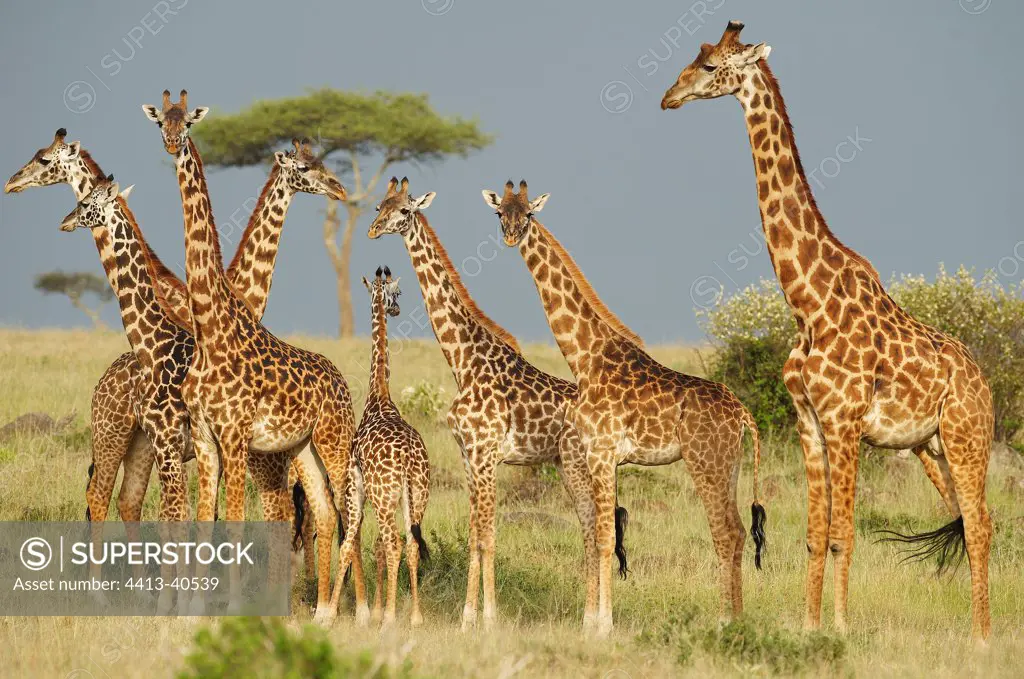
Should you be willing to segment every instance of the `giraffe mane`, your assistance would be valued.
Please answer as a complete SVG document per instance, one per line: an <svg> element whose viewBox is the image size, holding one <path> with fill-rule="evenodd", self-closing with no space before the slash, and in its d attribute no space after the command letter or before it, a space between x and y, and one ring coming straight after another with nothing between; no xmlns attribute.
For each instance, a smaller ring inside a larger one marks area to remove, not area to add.
<svg viewBox="0 0 1024 679"><path fill-rule="evenodd" d="M522 351L515 337L488 317L476 304L463 283L457 270L433 229L421 213L415 213L427 238L436 252L459 298L477 323L517 353L521 355Z"/></svg>
<svg viewBox="0 0 1024 679"><path fill-rule="evenodd" d="M555 254L562 262L587 304L593 308L600 319L624 339L642 348L644 344L642 338L629 328L605 305L574 260L564 247L541 223L534 220L534 224L544 241L554 250Z"/></svg>
<svg viewBox="0 0 1024 679"><path fill-rule="evenodd" d="M791 141L792 152L796 170L807 188L807 195L810 207L814 216L842 252L865 267L870 275L881 285L881 278L873 266L866 258L844 244L832 233L818 207L808 184L799 153L788 112L778 82L764 58L756 62L775 101L778 112Z"/></svg>
<svg viewBox="0 0 1024 679"><path fill-rule="evenodd" d="M169 300L162 286L169 284L166 275L175 280L183 290L183 285L160 260L156 254L149 246L145 239L131 210L123 198L118 196L117 200L127 219L136 239L140 242L143 255L157 302L168 318L177 326L189 332L193 332L192 320L187 311L183 312L180 307Z"/></svg>

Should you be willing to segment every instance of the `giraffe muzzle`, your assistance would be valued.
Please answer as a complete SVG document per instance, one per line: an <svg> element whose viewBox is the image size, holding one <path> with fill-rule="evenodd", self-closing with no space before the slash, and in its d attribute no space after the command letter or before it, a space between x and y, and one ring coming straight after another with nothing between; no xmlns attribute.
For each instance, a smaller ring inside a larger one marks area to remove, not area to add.
<svg viewBox="0 0 1024 679"><path fill-rule="evenodd" d="M4 188L4 193L19 193L23 191L25 187L20 176L16 174L7 181Z"/></svg>

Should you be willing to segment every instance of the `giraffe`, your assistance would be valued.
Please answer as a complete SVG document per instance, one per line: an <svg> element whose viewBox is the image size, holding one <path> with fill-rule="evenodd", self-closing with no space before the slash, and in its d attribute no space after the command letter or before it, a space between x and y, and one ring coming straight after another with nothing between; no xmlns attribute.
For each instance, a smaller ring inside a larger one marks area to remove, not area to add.
<svg viewBox="0 0 1024 679"><path fill-rule="evenodd" d="M69 232L78 228L105 229L110 237L117 269L117 295L125 331L139 364L139 415L146 433L156 451L162 490L161 500L172 500L161 512L161 520L187 520L187 491L172 486L184 483L183 463L189 418L179 389L194 352L194 339L188 331L179 327L164 313L155 291L152 260L148 257L138 225L125 200L132 187L119 194L117 183L110 177L96 181L93 189L62 222L61 229ZM329 542L337 515L317 464L308 451L304 451L293 464L305 487L320 492L310 501L319 531L323 530ZM329 548L319 571L319 605L326 605L329 599L330 565ZM266 465L255 459L250 470L261 490L265 490ZM161 591L158 610L165 613L173 603L173 589ZM179 597L179 607L185 598Z"/></svg>
<svg viewBox="0 0 1024 679"><path fill-rule="evenodd" d="M93 451L87 487L87 520L104 521L119 466L126 466L117 507L125 522L139 522L155 453L144 428L139 425L140 397L143 382L134 350L117 358L94 388L92 411ZM343 201L347 194L335 175L318 160L308 140L293 139L294 152L277 152L270 172L227 272L233 286L259 317L263 314L269 294L282 227L293 196L299 192L324 195ZM79 142L66 142L67 130L60 128L50 145L39 150L7 183L4 190L16 193L30 187L68 183L80 202L105 175ZM153 267L153 281L175 320L190 323L184 284L157 259L139 231L135 232ZM109 279L116 292L116 268L109 252L110 240L104 227L91 230ZM313 521L301 522L307 575L313 575ZM180 378L191 359L191 341L182 339L181 344L189 353L173 355L184 364L172 367L171 374ZM297 484L303 460L299 459L290 471L289 486ZM358 596L363 578L357 562L355 572ZM194 457L190 446L185 446L183 462ZM294 496L309 508L304 491ZM166 366L171 357L162 358Z"/></svg>
<svg viewBox="0 0 1024 679"><path fill-rule="evenodd" d="M759 438L756 425L749 412L724 385L677 372L658 363L644 350L642 341L604 305L567 251L535 217L548 200L549 193L530 201L525 179L516 192L510 179L502 195L484 189L483 199L498 215L505 245L519 249L534 280L552 332L577 381L578 395L565 418L575 426L585 450L596 510L596 541L599 554L599 606L596 633L605 637L612 630L611 585L611 558L614 546L615 470L619 464L665 465L684 459L705 507L719 564L721 612L737 616L742 612L742 558L745 535L735 501L744 430L750 431L754 445L752 528L758 569L764 538L765 511L758 501Z"/></svg>
<svg viewBox="0 0 1024 679"><path fill-rule="evenodd" d="M375 547L377 574L373 618L388 626L395 621L398 570L402 549L395 513L401 503L406 529L406 550L412 597L411 624L415 627L423 623L419 602L418 579L418 563L429 555L421 530L421 524L429 496L429 462L426 448L419 433L405 421L391 398L389 388L390 372L386 317L400 315L398 279L392 279L390 268L377 268L373 282L361 279L370 294L372 326L371 371L366 403L353 443L353 458L358 480L348 486L353 495L349 503L358 510L355 521L346 526L356 534L361 530L362 510L367 495L372 503L380 532ZM386 563L388 573L386 611L382 611L383 572Z"/></svg>
<svg viewBox="0 0 1024 679"><path fill-rule="evenodd" d="M270 521L290 514L288 491L288 465L295 456L308 450L325 469L335 506L341 502L348 478L351 442L355 427L350 393L342 375L326 357L286 344L266 330L251 307L235 293L224 268L201 160L188 131L205 117L208 108L187 109L187 92L182 89L178 104L171 104L169 91L164 91L162 108L145 104L142 111L160 128L164 149L174 157L183 205L186 248L186 289L195 342L194 354L180 389L191 421L190 432L199 470L198 521L213 521L221 472L225 476L227 521L240 521L245 519L244 494L245 466L257 463L261 468L265 513ZM314 620L328 625L336 614L344 570L340 570L329 606L319 600ZM318 569L329 574L330 549L320 549ZM201 615L205 604L201 597L193 597L190 608L192 615ZM238 587L238 578L232 578L232 588ZM238 601L236 588L230 600Z"/></svg>
<svg viewBox="0 0 1024 679"><path fill-rule="evenodd" d="M985 495L985 481L993 432L992 394L979 368L963 344L915 320L890 298L870 262L835 238L818 209L802 167L779 86L766 61L771 47L740 43L741 22L730 22L717 45L706 44L664 95L661 108L678 108L688 101L734 95L743 109L754 161L761 218L773 267L799 329L799 340L784 366L783 377L797 410L808 488L806 627L819 628L823 574L827 553L832 552L834 571L834 621L839 631L847 629L847 585L854 544L853 514L860 440L881 448L914 448L955 519L951 524L923 537L932 544L966 544L972 579L972 632L977 639L989 637L988 562L992 531Z"/></svg>
<svg viewBox="0 0 1024 679"><path fill-rule="evenodd" d="M584 629L593 628L597 610L597 563L591 483L577 435L565 422L565 410L576 397L576 385L538 370L525 359L515 338L489 318L475 305L439 238L422 213L436 197L433 191L416 198L408 193L408 178L392 178L367 234L372 240L389 233L402 236L418 279L434 334L452 371L458 392L447 414L447 422L464 458L470 502L469 548L470 558L466 600L461 618L464 632L476 624L481 580L483 584L483 626L491 628L496 620L494 569L496 493L496 468L498 464L523 465L554 463L577 512L583 534L587 588ZM617 511L619 568L624 575L627 562L620 543L627 513Z"/></svg>

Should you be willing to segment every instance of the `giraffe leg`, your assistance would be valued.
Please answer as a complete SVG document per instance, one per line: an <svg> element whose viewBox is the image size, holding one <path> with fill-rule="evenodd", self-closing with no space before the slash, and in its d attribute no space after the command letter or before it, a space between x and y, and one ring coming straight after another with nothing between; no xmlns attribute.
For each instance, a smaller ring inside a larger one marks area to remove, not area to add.
<svg viewBox="0 0 1024 679"><path fill-rule="evenodd" d="M212 536L213 522L216 517L217 500L221 471L221 462L218 447L215 439L207 426L194 420L190 429L197 463L198 483L197 521L201 523L196 536L201 540L207 540ZM193 594L189 603L189 615L194 616L202 616L205 612L205 596L200 590ZM193 574L197 577L202 577L207 569L198 563Z"/></svg>
<svg viewBox="0 0 1024 679"><path fill-rule="evenodd" d="M596 635L600 638L608 637L613 627L613 619L611 598L612 582L612 563L615 541L614 513L616 504L615 491L615 457L613 448L599 448L587 452L587 462L592 484L595 509L595 537L598 559L599 591Z"/></svg>
<svg viewBox="0 0 1024 679"><path fill-rule="evenodd" d="M315 523L318 540L315 552L317 563L315 567L309 567L308 574L316 573L317 583L317 601L314 612L314 619L319 623L326 624L333 620L337 610L331 608L330 598L331 594L330 582L332 549L337 515L327 484L321 471L309 446L304 446L292 463L305 490L306 501L309 505L311 516L307 515L306 524L311 526ZM314 540L304 538L304 549L310 557L314 556ZM339 572L338 579L344 575Z"/></svg>
<svg viewBox="0 0 1024 679"><path fill-rule="evenodd" d="M155 455L160 487L160 531L164 541L183 542L186 538L187 530L181 523L189 519L189 508L186 472L182 461L185 447L185 413L182 405L182 412L168 425L161 424L166 413L150 413L146 415L147 425ZM164 587L158 595L157 610L159 614L168 613L176 601L179 612L187 610L189 594L187 590ZM190 575L185 564L163 564L160 571L165 582L173 582L175 578Z"/></svg>
<svg viewBox="0 0 1024 679"><path fill-rule="evenodd" d="M384 574L386 562L386 551L381 533L378 534L374 547L374 554L376 569L376 574L374 598L374 603L371 615L371 621L378 623L383 619L383 605L385 584L384 583Z"/></svg>
<svg viewBox="0 0 1024 679"><path fill-rule="evenodd" d="M345 572L351 563L355 571L354 559L361 559L361 555L357 553L360 543L359 539L363 515L363 505L365 497L362 473L357 464L350 462L346 485L344 487L345 497L342 504L345 514L344 520L345 536L339 550L338 576L335 581L331 602L332 611L339 608ZM364 624L369 621L369 612L364 599L361 605L357 605L357 624Z"/></svg>
<svg viewBox="0 0 1024 679"><path fill-rule="evenodd" d="M145 497L154 463L156 451L148 436L140 430L138 434L132 439L131 444L124 458L124 473L118 498L118 510L123 522L140 522Z"/></svg>
<svg viewBox="0 0 1024 679"><path fill-rule="evenodd" d="M837 630L845 634L847 630L847 607L849 574L854 548L854 511L857 473L861 432L859 424L829 419L821 423L827 452L830 485L831 510L828 534L828 543L833 559L834 591L834 623Z"/></svg>
<svg viewBox="0 0 1024 679"><path fill-rule="evenodd" d="M991 415L985 416L985 409L976 405L969 407L959 401L954 392L943 406L940 419L940 434L960 508L967 554L971 573L972 597L972 633L976 640L983 642L989 637L991 630L988 577L990 552L993 531L986 500L986 477L991 449L992 431Z"/></svg>
<svg viewBox="0 0 1024 679"><path fill-rule="evenodd" d="M808 566L805 590L805 629L815 630L820 627L821 602L824 572L827 550L830 518L829 471L824 449L824 445L817 417L806 393L801 372L804 358L802 350L798 348L793 350L783 369L784 383L792 398L797 416L797 427L804 459L808 496L807 535Z"/></svg>
<svg viewBox="0 0 1024 679"><path fill-rule="evenodd" d="M695 450L692 454L685 456L694 485L703 503L719 565L720 619L736 618L742 614L742 554L746 536L736 503L736 490L742 450L741 439L722 447L724 451Z"/></svg>
<svg viewBox="0 0 1024 679"><path fill-rule="evenodd" d="M592 632L596 626L598 609L598 596L599 582L595 524L596 520L595 507L592 495L593 488L586 464L585 452L576 432L567 428L559 440L560 455L557 464L560 476L573 502L581 527L583 539L586 577L586 596L582 630L586 633Z"/></svg>
<svg viewBox="0 0 1024 679"><path fill-rule="evenodd" d="M941 496L951 516L956 517L961 515L951 477L948 463L942 450L937 436L930 441L926 444L916 447L912 450L921 462L929 479Z"/></svg>
<svg viewBox="0 0 1024 679"><path fill-rule="evenodd" d="M410 623L413 628L422 625L423 618L420 606L418 571L420 559L420 544L414 535L414 529L419 532L419 521L414 522L410 506L410 493L407 485L403 498L403 512L405 521L406 535L405 549L410 581L410 590L412 601L412 610Z"/></svg>
<svg viewBox="0 0 1024 679"><path fill-rule="evenodd" d="M381 478L385 491L379 501L374 502L374 508L380 534L379 541L383 549L387 567L386 601L382 621L382 627L387 627L393 624L396 618L397 584L402 547L395 516L398 500L401 491L397 478Z"/></svg>
<svg viewBox="0 0 1024 679"><path fill-rule="evenodd" d="M466 601L463 610L461 628L463 632L476 625L477 615L477 608L480 586L480 555L478 535L479 512L478 508L477 487L473 466L466 447L462 446L463 459L467 476L467 485L469 500L468 572Z"/></svg>
<svg viewBox="0 0 1024 679"><path fill-rule="evenodd" d="M481 464L475 471L474 478L477 484L478 543L481 555L481 564L483 584L483 620L485 629L491 629L496 621L495 555L496 535L496 463L494 454L487 454Z"/></svg>
<svg viewBox="0 0 1024 679"><path fill-rule="evenodd" d="M146 440L143 432L136 427L133 414L130 427L124 431L113 426L109 418L100 418L94 406L93 419L93 459L86 491L87 510L85 518L93 524L91 532L94 544L101 544L110 501L116 481L118 472L136 438ZM90 575L95 580L101 580L102 568L101 564L91 564ZM97 601L103 602L107 599L102 592L95 592ZM130 529L131 524L126 523L126 529Z"/></svg>

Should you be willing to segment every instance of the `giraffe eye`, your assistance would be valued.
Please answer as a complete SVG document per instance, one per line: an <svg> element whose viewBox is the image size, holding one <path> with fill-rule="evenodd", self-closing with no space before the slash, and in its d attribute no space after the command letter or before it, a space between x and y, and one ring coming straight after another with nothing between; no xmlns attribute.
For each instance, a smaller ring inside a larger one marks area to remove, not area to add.
<svg viewBox="0 0 1024 679"><path fill-rule="evenodd" d="M399 211L404 215L408 215L410 213L410 209L408 208L403 208Z"/></svg>
<svg viewBox="0 0 1024 679"><path fill-rule="evenodd" d="M44 157L39 157L38 162L44 167L50 164L51 161L52 160Z"/></svg>
<svg viewBox="0 0 1024 679"><path fill-rule="evenodd" d="M161 121L157 121L156 123L159 129L163 127L163 122Z"/></svg>
<svg viewBox="0 0 1024 679"><path fill-rule="evenodd" d="M192 121L191 123L190 121L185 123L186 128L190 128L192 125Z"/></svg>
<svg viewBox="0 0 1024 679"><path fill-rule="evenodd" d="M704 71L710 73L714 72L717 68L717 66L712 64L704 64L702 67Z"/></svg>

